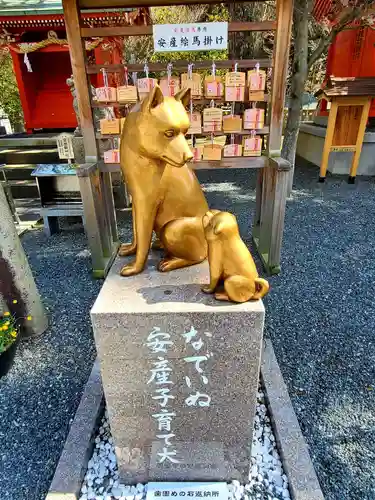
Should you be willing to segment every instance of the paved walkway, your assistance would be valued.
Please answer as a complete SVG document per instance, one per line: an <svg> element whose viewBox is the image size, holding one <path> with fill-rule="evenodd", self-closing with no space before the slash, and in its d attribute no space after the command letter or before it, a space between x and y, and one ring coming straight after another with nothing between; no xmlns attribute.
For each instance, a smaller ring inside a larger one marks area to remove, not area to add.
<svg viewBox="0 0 375 500"><path fill-rule="evenodd" d="M375 253L374 181L360 181L354 186L330 178L323 186L316 183L317 171L297 169L296 186L292 200L288 203L281 275L271 279L272 291L266 299L266 334L271 337L304 434L311 448L312 457L327 500L373 500L375 496L375 452L374 445L375 423L375 310L374 293L375 271L374 263ZM28 232L22 239L39 286L52 318L52 325L48 333L38 339L22 344L11 374L0 382L0 500L43 500L46 493L95 355L89 317L89 310L100 288L100 282L92 280L89 273L90 264L84 234L78 224L47 240L40 230ZM199 178L206 190L210 206L233 211L239 219L242 234L248 236L255 202L255 172L244 170L201 172ZM126 212L119 223L123 240L128 240L131 226L129 216Z"/></svg>

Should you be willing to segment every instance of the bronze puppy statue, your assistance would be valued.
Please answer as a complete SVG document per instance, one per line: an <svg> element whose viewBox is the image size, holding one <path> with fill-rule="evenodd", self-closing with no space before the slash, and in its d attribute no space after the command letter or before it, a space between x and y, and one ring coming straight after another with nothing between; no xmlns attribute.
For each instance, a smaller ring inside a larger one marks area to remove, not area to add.
<svg viewBox="0 0 375 500"><path fill-rule="evenodd" d="M203 217L202 221L208 246L208 256L210 275L210 283L201 289L206 293L214 293L217 300L230 301L240 303L265 297L269 290L269 283L264 279L259 277L254 261L247 247L240 237L237 221L234 215L227 212L222 212L210 209Z"/></svg>

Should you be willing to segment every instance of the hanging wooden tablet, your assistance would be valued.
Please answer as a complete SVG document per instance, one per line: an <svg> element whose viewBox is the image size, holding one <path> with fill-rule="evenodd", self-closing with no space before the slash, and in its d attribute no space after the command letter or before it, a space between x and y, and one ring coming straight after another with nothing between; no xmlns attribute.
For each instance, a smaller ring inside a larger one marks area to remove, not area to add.
<svg viewBox="0 0 375 500"><path fill-rule="evenodd" d="M203 109L203 128L204 132L210 132L221 131L222 129L223 112L220 108L211 107Z"/></svg>
<svg viewBox="0 0 375 500"><path fill-rule="evenodd" d="M262 140L261 136L251 135L247 136L243 136L242 142L243 148L243 156L261 156L262 144Z"/></svg>
<svg viewBox="0 0 375 500"><path fill-rule="evenodd" d="M264 127L265 110L260 108L251 108L244 111L243 120L243 128L252 130L255 129L260 129Z"/></svg>
<svg viewBox="0 0 375 500"><path fill-rule="evenodd" d="M245 99L245 89L246 77L245 73L241 72L233 71L235 72L227 72L225 80L225 100L233 102L243 102Z"/></svg>
<svg viewBox="0 0 375 500"><path fill-rule="evenodd" d="M223 116L223 131L231 133L236 132L240 132L242 129L242 119L240 115L236 115L232 116L230 115L228 116Z"/></svg>
<svg viewBox="0 0 375 500"><path fill-rule="evenodd" d="M173 97L180 89L180 81L179 77L174 76L176 77L172 77L169 79L168 77L164 77L160 80L159 84L161 89L164 96L168 96Z"/></svg>
<svg viewBox="0 0 375 500"><path fill-rule="evenodd" d="M224 94L224 86L222 80L223 79L219 76L210 75L205 77L204 84L204 94L206 98L213 99L222 98Z"/></svg>
<svg viewBox="0 0 375 500"><path fill-rule="evenodd" d="M182 74L181 75L181 88L191 88L191 94L193 99L196 98L200 98L202 95L201 80L201 76L197 73L192 73L190 79L188 73L184 73Z"/></svg>
<svg viewBox="0 0 375 500"><path fill-rule="evenodd" d="M190 127L187 132L187 134L201 134L202 132L202 116L200 112L193 112L190 117Z"/></svg>

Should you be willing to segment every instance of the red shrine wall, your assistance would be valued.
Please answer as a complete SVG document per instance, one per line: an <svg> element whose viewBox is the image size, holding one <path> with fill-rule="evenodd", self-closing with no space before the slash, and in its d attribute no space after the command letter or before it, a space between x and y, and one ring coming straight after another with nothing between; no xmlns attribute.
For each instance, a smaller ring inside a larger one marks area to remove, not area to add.
<svg viewBox="0 0 375 500"><path fill-rule="evenodd" d="M75 128L77 123L73 106L73 100L69 88L66 83L66 79L71 76L71 64L68 50L58 49L58 47L48 50L40 50L27 54L33 71L29 73L24 62L24 55L12 52L12 57L23 109L26 129L30 133L35 129Z"/></svg>
<svg viewBox="0 0 375 500"><path fill-rule="evenodd" d="M328 55L326 77L332 76L339 77L375 77L375 30L368 28L361 27L357 29L352 29L339 33L335 41L330 47ZM322 101L320 111L321 115L327 114L327 105L326 101ZM375 117L375 100L374 98L370 112L370 117Z"/></svg>

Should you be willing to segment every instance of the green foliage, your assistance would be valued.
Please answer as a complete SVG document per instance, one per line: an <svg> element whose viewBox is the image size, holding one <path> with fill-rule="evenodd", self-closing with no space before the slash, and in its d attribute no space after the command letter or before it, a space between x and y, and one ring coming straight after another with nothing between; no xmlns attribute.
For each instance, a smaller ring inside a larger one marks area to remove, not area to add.
<svg viewBox="0 0 375 500"><path fill-rule="evenodd" d="M13 128L16 124L23 123L23 114L16 80L13 69L12 60L10 54L7 54L0 58L0 109L9 119Z"/></svg>
<svg viewBox="0 0 375 500"><path fill-rule="evenodd" d="M16 340L18 332L17 333L16 321L15 317L8 312L3 313L3 315L0 315L0 354L3 352Z"/></svg>

